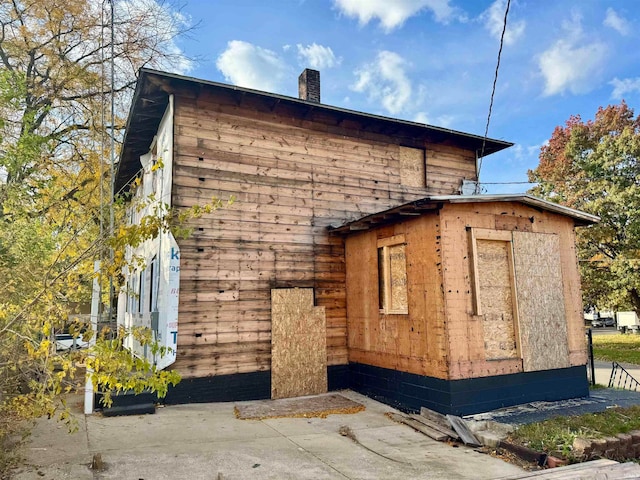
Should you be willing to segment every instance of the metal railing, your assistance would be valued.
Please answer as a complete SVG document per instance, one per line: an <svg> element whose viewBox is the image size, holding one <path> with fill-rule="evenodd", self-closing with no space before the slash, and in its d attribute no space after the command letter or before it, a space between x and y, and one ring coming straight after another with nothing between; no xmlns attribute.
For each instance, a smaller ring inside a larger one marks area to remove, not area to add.
<svg viewBox="0 0 640 480"><path fill-rule="evenodd" d="M586 331L587 348L588 358L587 371L587 375L590 385L594 386L596 385L595 374L595 370L593 348L593 344L592 329L588 328Z"/></svg>
<svg viewBox="0 0 640 480"><path fill-rule="evenodd" d="M619 388L629 390L637 391L640 386L640 382L633 377L626 369L617 362L613 361L612 364L612 370L610 378L608 388Z"/></svg>

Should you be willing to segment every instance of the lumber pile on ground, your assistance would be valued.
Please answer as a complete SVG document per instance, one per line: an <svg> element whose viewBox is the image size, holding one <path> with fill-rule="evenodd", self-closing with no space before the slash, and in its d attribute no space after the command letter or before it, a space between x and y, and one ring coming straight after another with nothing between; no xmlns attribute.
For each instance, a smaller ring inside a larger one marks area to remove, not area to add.
<svg viewBox="0 0 640 480"><path fill-rule="evenodd" d="M472 432L467 428L466 423L462 418L451 415L443 415L439 413L422 407L420 414L411 414L387 413L388 417L397 422L407 425L429 437L437 441L460 440L466 445L474 447L482 446L481 444Z"/></svg>

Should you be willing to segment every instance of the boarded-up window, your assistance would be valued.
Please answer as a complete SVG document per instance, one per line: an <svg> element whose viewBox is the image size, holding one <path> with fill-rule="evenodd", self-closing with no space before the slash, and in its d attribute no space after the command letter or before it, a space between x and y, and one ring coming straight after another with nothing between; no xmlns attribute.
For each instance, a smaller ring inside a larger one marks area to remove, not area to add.
<svg viewBox="0 0 640 480"><path fill-rule="evenodd" d="M425 150L417 148L404 147L400 146L400 166L401 184L406 186L415 187L426 187L425 161Z"/></svg>
<svg viewBox="0 0 640 480"><path fill-rule="evenodd" d="M404 314L408 313L407 279L406 262L406 251L404 241L404 236L395 236L389 238L378 240L378 267L379 289L379 305L381 312L389 314Z"/></svg>
<svg viewBox="0 0 640 480"><path fill-rule="evenodd" d="M509 358L518 358L513 309L513 297L511 277L510 242L486 240L477 240L477 251L480 289L479 300L483 317L483 323L485 354L488 359Z"/></svg>
<svg viewBox="0 0 640 480"><path fill-rule="evenodd" d="M515 303L515 294L511 236L510 232L484 231L476 229L472 235L472 242L474 270L476 313L482 318L485 353L485 357L490 360L512 358L518 358L517 311Z"/></svg>

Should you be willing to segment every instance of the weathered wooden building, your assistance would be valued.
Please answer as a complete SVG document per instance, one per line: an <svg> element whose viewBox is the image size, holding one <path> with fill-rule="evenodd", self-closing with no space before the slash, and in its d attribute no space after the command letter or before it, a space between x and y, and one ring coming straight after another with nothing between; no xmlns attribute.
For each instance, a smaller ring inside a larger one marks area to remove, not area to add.
<svg viewBox="0 0 640 480"><path fill-rule="evenodd" d="M484 139L465 133L326 106L319 103L319 73L306 70L300 78L302 98L298 99L149 70L140 71L116 179L117 191L136 178L142 179L135 196L152 194L177 210L208 202L212 197L236 199L232 205L188 222L193 234L180 241L165 233L132 252L147 259L145 268L127 273L129 291L121 294L119 321L126 325L149 325L175 355L159 363L179 370L184 379L167 397L168 402L231 400L293 396L349 387L409 409L424 405L445 412L469 413L527 401L587 395L580 287L575 250L574 226L592 224L597 218L525 195L461 195L463 184L477 180L476 161ZM489 139L484 144L485 156L508 147L511 143ZM131 222L145 212L131 211Z"/></svg>

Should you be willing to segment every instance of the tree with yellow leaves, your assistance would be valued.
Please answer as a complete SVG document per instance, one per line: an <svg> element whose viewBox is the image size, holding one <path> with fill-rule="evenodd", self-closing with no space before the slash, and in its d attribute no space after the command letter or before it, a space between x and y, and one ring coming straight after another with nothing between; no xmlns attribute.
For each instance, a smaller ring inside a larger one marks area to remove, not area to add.
<svg viewBox="0 0 640 480"><path fill-rule="evenodd" d="M52 335L55 329L68 328L77 306L90 301L94 259L108 259L108 247L124 248L123 234L109 232L108 209L111 194L108 162L111 133L119 138L138 69L143 66L182 71L190 65L174 41L191 27L175 6L155 0L117 1L61 0L0 0L0 276L3 289L0 295L0 403L25 417L56 412L58 395L74 386L77 362L72 356L57 354L52 347ZM119 339L106 339L96 347L96 377L108 388L154 389L165 392L167 383L177 381L177 375L154 371L148 364L132 364ZM151 222L156 228L170 228L175 219L170 212L162 212ZM153 228L145 232L125 232L127 241L142 241L142 235L153 235ZM109 106L111 94L116 102L112 119ZM113 273L120 267L112 264L104 267Z"/></svg>

